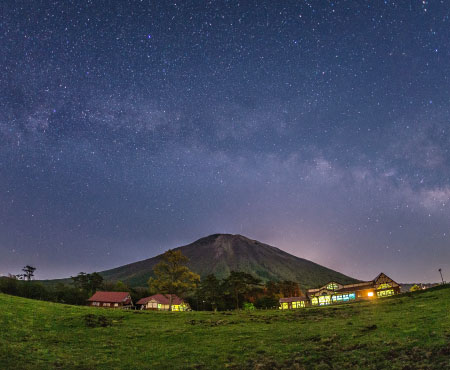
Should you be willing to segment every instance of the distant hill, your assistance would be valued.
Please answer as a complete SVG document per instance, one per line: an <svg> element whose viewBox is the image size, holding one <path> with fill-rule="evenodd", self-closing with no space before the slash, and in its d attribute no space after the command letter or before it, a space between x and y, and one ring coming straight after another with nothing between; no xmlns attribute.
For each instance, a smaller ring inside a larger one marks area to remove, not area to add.
<svg viewBox="0 0 450 370"><path fill-rule="evenodd" d="M189 258L189 268L202 276L213 274L220 278L226 277L232 270L248 272L260 278L264 281L271 280L288 280L297 281L303 288L319 286L332 280L344 283L351 283L357 280L307 260L294 256L274 247L240 235L222 234L215 234L200 239L188 245L176 248ZM112 269L100 272L103 277L108 280L121 280L133 287L140 286L146 286L148 278L151 276L154 265L160 261L162 255Z"/></svg>

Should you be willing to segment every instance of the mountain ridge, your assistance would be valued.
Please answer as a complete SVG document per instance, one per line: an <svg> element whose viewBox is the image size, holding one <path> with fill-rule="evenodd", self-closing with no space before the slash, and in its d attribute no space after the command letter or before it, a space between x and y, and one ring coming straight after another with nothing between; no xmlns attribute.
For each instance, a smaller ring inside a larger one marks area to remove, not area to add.
<svg viewBox="0 0 450 370"><path fill-rule="evenodd" d="M188 267L203 277L209 274L213 274L220 278L226 277L232 270L248 272L264 281L271 280L288 280L297 281L304 288L314 287L324 284L329 281L333 280L343 283L357 282L358 280L308 260L290 254L278 248L238 234L214 234L201 238L189 244L173 248L173 250L181 250L184 255L189 258ZM133 287L140 286L145 286L148 279L152 274L152 268L162 259L160 255L100 272L106 280L120 280Z"/></svg>

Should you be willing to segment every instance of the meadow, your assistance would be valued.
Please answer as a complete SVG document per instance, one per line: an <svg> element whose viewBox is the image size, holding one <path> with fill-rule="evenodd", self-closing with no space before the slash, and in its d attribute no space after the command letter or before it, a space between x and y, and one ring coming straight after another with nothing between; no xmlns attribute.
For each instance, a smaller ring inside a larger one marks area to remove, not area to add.
<svg viewBox="0 0 450 370"><path fill-rule="evenodd" d="M73 306L27 299L0 294L0 369L252 369L450 369L450 286L443 286L434 289L366 302L327 307L309 308L287 311L274 310L223 312L155 312L127 311Z"/></svg>

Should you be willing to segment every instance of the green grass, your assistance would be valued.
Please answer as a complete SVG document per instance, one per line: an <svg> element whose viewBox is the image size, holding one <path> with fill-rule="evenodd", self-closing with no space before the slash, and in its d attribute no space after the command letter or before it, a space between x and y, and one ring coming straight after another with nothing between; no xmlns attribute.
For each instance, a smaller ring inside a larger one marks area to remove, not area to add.
<svg viewBox="0 0 450 370"><path fill-rule="evenodd" d="M126 311L71 306L31 300L0 294L0 369L182 369L186 368L201 369L283 369L450 369L450 287L412 294L367 302L320 308L310 308L287 312L271 311L235 312L231 313L191 312L181 313ZM104 314L107 327L87 327L86 316L90 314L96 315L91 321L95 325L97 316Z"/></svg>

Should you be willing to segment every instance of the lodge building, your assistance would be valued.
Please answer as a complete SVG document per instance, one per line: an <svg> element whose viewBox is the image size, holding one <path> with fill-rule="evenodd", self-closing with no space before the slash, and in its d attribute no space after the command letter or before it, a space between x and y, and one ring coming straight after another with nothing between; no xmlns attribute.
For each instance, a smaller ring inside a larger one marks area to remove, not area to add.
<svg viewBox="0 0 450 370"><path fill-rule="evenodd" d="M319 306L349 302L359 300L367 300L385 297L400 293L400 285L383 273L381 273L376 277L370 281L344 285L333 281L319 288L313 289L307 289L307 297L297 297L279 298L280 309L288 309L299 308L309 306Z"/></svg>
<svg viewBox="0 0 450 370"><path fill-rule="evenodd" d="M169 311L167 310L176 311L186 311L190 309L189 305L183 300L176 295L172 294L172 304L170 308L170 296L162 294L156 294L151 296L140 299L136 304L140 307L141 310L150 310Z"/></svg>

